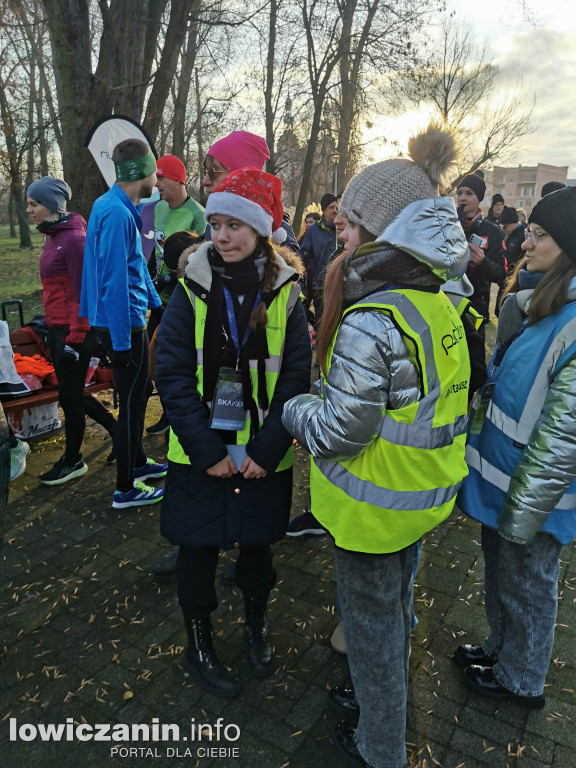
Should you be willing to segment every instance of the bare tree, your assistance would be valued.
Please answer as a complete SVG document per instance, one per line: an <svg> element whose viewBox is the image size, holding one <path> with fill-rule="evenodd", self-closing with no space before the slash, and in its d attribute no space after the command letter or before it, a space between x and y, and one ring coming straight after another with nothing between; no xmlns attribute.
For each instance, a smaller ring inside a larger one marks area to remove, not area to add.
<svg viewBox="0 0 576 768"><path fill-rule="evenodd" d="M492 55L487 44L477 44L473 27L449 15L442 23L438 51L429 63L420 70L401 72L391 79L391 100L396 111L404 110L408 102L418 107L429 105L434 115L440 118L443 124L454 132L460 144L465 162L453 184L455 184L465 175L496 159L512 153L517 147L520 139L534 131L535 125L532 119L533 101L518 81L515 89L499 90L498 68L492 64Z"/></svg>

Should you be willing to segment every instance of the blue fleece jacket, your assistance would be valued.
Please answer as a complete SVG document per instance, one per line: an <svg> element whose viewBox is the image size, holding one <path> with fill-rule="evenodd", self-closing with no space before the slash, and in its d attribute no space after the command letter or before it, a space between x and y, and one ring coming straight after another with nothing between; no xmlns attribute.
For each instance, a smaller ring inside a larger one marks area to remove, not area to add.
<svg viewBox="0 0 576 768"><path fill-rule="evenodd" d="M109 329L114 351L121 351L131 349L131 331L144 328L146 324L146 311L161 306L160 299L152 283L143 253L140 231L142 226L140 215L141 205L136 208L122 189L115 183L109 191L95 201L89 220L86 235L80 308L80 314L87 318L91 326Z"/></svg>

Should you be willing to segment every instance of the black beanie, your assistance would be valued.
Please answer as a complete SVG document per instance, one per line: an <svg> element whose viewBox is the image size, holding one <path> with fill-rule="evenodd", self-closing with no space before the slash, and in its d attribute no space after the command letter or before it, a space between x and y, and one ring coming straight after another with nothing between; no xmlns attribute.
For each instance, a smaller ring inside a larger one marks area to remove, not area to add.
<svg viewBox="0 0 576 768"><path fill-rule="evenodd" d="M491 205L493 206L498 203L505 203L504 199L502 195L498 193L497 193L493 195Z"/></svg>
<svg viewBox="0 0 576 768"><path fill-rule="evenodd" d="M500 224L504 224L519 223L519 216L516 209L512 207L505 206L500 216Z"/></svg>
<svg viewBox="0 0 576 768"><path fill-rule="evenodd" d="M480 202L484 199L486 189L486 185L483 179L473 173L464 177L458 186L458 188L465 187L472 189L472 190Z"/></svg>
<svg viewBox="0 0 576 768"><path fill-rule="evenodd" d="M560 182L556 181L552 181L543 185L541 192L541 196L542 198L552 192L562 189L566 188L566 185Z"/></svg>
<svg viewBox="0 0 576 768"><path fill-rule="evenodd" d="M554 240L563 251L572 259L576 260L576 228L573 224L576 220L576 187L569 186L547 194L536 205L529 216L529 223L540 225Z"/></svg>
<svg viewBox="0 0 576 768"><path fill-rule="evenodd" d="M337 200L337 198L334 194L330 193L325 193L320 200L320 204L322 212L324 212L328 206Z"/></svg>

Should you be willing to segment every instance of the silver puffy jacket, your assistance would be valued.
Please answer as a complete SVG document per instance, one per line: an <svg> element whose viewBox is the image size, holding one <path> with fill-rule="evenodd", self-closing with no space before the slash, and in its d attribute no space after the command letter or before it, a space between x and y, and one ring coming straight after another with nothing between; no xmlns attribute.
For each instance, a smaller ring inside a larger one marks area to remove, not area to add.
<svg viewBox="0 0 576 768"><path fill-rule="evenodd" d="M528 543L541 528L550 513L576 477L576 360L572 360L554 379L550 384L543 408L511 481L503 512L499 520L499 532L505 538L518 543ZM504 340L515 330L514 326L524 314L533 290L524 290L504 301L498 327L507 326L505 337L496 341ZM573 278L568 296L569 301L576 301L576 278Z"/></svg>
<svg viewBox="0 0 576 768"><path fill-rule="evenodd" d="M331 360L331 366L322 398L316 395L300 395L288 401L284 407L282 420L285 427L315 458L340 460L360 455L378 435L387 409L398 409L417 401L420 396L420 383L417 369L403 337L388 317L374 310L360 310L346 315L339 328ZM377 240L391 244L430 266L439 273L446 272L449 276L464 273L469 257L467 243L457 219L453 200L449 198L434 198L411 203Z"/></svg>

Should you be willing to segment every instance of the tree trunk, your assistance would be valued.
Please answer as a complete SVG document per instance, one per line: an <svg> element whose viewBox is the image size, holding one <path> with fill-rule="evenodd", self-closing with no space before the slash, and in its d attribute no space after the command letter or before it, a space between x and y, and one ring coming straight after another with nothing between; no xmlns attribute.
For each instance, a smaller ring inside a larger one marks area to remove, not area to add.
<svg viewBox="0 0 576 768"><path fill-rule="evenodd" d="M186 140L185 135L187 106L196 59L198 41L199 19L201 0L197 0L195 4L196 8L191 17L186 48L182 61L181 73L178 82L178 87L174 110L174 126L172 152L185 161Z"/></svg>
<svg viewBox="0 0 576 768"><path fill-rule="evenodd" d="M194 11L197 4L197 0L181 0L177 2L172 2L170 17L159 66L154 78L153 86L148 102L144 123L152 141L156 141L159 132L164 110L172 81L177 68L179 56L185 39L188 16Z"/></svg>
<svg viewBox="0 0 576 768"><path fill-rule="evenodd" d="M206 205L207 197L205 190L202 184L203 173L202 170L202 165L204 158L202 120L202 109L201 105L198 69L195 67L195 90L196 112L196 137L198 162L200 170L199 193L200 203L204 206Z"/></svg>
<svg viewBox="0 0 576 768"><path fill-rule="evenodd" d="M8 207L9 229L9 234L10 238L16 238L15 213L15 208L13 195L10 189L8 200Z"/></svg>
<svg viewBox="0 0 576 768"><path fill-rule="evenodd" d="M10 181L10 194L18 222L21 248L32 247L30 229L23 202L25 198L22 186L21 170L14 123L6 95L6 91L3 82L0 86L0 115L8 154Z"/></svg>
<svg viewBox="0 0 576 768"><path fill-rule="evenodd" d="M62 157L64 177L72 188L74 209L88 219L93 201L105 190L106 186L99 171L88 150L83 146L88 131L95 121L108 112L108 86L100 80L96 80L92 74L89 4L89 0L44 0L50 33L55 80L58 100L61 130L63 136Z"/></svg>
<svg viewBox="0 0 576 768"><path fill-rule="evenodd" d="M30 57L29 82L29 89L30 93L28 105L27 157L27 165L25 181L26 189L31 184L34 178L35 165L34 161L35 129L34 131L35 108L37 99L36 86L36 70L34 57Z"/></svg>
<svg viewBox="0 0 576 768"><path fill-rule="evenodd" d="M357 0L345 3L342 15L343 28L342 41L344 46L344 52L340 62L341 90L340 121L337 148L340 157L338 170L339 174L339 188L343 189L350 179L351 174L350 161L350 141L354 133L359 107L360 80L362 63L365 58L368 41L379 5L379 2L372 2L353 51L350 44L351 40L353 16L357 6Z"/></svg>
<svg viewBox="0 0 576 768"><path fill-rule="evenodd" d="M270 153L270 157L267 163L267 171L271 174L276 175L276 161L273 101L274 75L275 54L278 8L278 0L270 0L269 30L266 75L266 84L264 96L265 100L265 117L266 139Z"/></svg>
<svg viewBox="0 0 576 768"><path fill-rule="evenodd" d="M314 159L320 131L322 108L324 100L324 95L321 100L315 104L315 111L308 141L302 174L302 179L298 196L293 222L293 228L296 233L300 230L308 193L309 186L313 168Z"/></svg>

